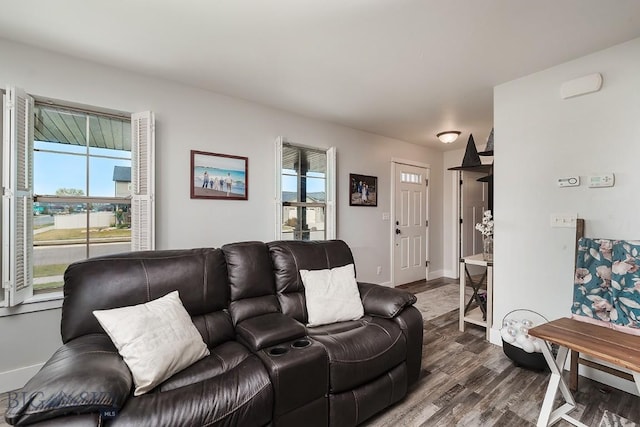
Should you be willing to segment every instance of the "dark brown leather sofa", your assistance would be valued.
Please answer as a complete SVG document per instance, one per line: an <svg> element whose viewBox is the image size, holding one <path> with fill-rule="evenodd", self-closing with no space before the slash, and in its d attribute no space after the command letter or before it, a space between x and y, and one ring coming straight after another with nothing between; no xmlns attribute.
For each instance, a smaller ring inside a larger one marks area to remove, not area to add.
<svg viewBox="0 0 640 427"><path fill-rule="evenodd" d="M70 265L65 274L64 298L61 329L63 345L23 389L13 395L6 413L9 424L24 425L35 423L39 425L222 426L354 426L403 398L419 376L422 350L422 317L413 304L416 298L407 292L366 283L358 283L365 315L359 320L308 328L303 285L298 271L334 268L353 263L351 251L343 241L311 242L280 241L271 243L243 242L226 245L219 249L171 250L129 253L90 259ZM179 290L181 300L210 350L210 355L174 375L149 393L133 397L131 373L91 311L144 303L174 291Z"/></svg>

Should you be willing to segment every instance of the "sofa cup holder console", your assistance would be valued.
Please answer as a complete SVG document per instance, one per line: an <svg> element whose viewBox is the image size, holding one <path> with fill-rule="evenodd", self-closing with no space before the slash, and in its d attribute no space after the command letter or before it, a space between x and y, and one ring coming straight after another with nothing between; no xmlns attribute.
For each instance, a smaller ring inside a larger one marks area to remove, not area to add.
<svg viewBox="0 0 640 427"><path fill-rule="evenodd" d="M291 344L291 348L300 349L305 348L311 345L312 344L311 340L304 338L296 340Z"/></svg>
<svg viewBox="0 0 640 427"><path fill-rule="evenodd" d="M289 349L286 347L280 346L276 346L278 347L274 347L268 350L269 355L274 356L280 356L285 354L288 353Z"/></svg>
<svg viewBox="0 0 640 427"><path fill-rule="evenodd" d="M301 338L291 342L290 346L280 345L271 348L266 351L271 356L281 356L287 354L291 348L296 349L303 349L310 346L312 342L309 338Z"/></svg>

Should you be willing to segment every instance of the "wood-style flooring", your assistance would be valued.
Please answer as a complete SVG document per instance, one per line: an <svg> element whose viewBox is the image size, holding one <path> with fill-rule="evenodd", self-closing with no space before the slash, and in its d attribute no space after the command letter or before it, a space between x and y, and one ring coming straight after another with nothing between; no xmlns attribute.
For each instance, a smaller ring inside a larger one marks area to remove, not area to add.
<svg viewBox="0 0 640 427"><path fill-rule="evenodd" d="M470 325L464 333L458 332L458 311L454 310L424 323L424 335L422 369L421 377L403 400L363 424L368 427L441 426L535 426L548 381L548 374L535 372L516 367L503 353L501 348L484 341L484 329ZM605 409L640 424L640 398L584 378L580 378L580 390L575 395L579 409L571 414L589 426L597 427ZM423 281L403 287L413 293L436 289L447 284L456 282L445 278L427 282ZM8 426L4 422L8 393L0 394L0 427ZM555 425L562 427L571 426L568 422L562 421Z"/></svg>
<svg viewBox="0 0 640 427"><path fill-rule="evenodd" d="M458 309L424 323L424 340L421 378L412 388L406 398L365 423L367 427L399 426L535 426L550 374L530 371L516 366L504 355L501 348L485 341L484 329L470 324L464 333L458 331ZM578 392L574 394L579 408L571 414L587 425L597 427L605 410L619 415L640 424L640 398L582 377ZM453 281L445 279L439 279L434 281L411 284L403 288L415 293L436 288ZM571 426L566 421L562 420L556 426Z"/></svg>

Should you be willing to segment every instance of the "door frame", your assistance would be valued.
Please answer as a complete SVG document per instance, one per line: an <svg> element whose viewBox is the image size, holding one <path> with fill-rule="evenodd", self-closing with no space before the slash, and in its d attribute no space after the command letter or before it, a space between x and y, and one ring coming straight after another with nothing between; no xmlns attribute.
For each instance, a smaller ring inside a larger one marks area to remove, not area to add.
<svg viewBox="0 0 640 427"><path fill-rule="evenodd" d="M427 170L428 179L431 180L431 165L429 164L407 159L391 157L391 174L390 221L389 227L390 245L390 282L392 287L396 287L395 276L395 252L394 248L395 226L396 216L395 211L396 165L401 164L423 168ZM425 208L426 220L430 220L429 210L430 192L430 185L426 186ZM425 234L425 256L428 261L429 258L429 234L430 224L426 227ZM428 273L429 269L425 265L425 276L428 281Z"/></svg>
<svg viewBox="0 0 640 427"><path fill-rule="evenodd" d="M459 279L462 272L460 269L462 254L463 239L462 226L463 228L462 220L464 207L462 201L463 192L462 188L464 177L462 170L457 170L453 176L453 183L454 195L451 206L455 216L453 223L452 235L455 240L455 244L453 245L451 254L454 260L453 267L454 278ZM485 193L486 201L488 204L488 193Z"/></svg>
<svg viewBox="0 0 640 427"><path fill-rule="evenodd" d="M461 226L460 222L462 215L461 211L462 207L461 200L461 185L462 175L460 171L456 171L453 175L453 180L454 196L452 202L452 209L454 213L453 230L453 236L456 244L452 245L454 264L453 270L455 275L454 279L459 279L460 275L461 242L462 238L461 233Z"/></svg>

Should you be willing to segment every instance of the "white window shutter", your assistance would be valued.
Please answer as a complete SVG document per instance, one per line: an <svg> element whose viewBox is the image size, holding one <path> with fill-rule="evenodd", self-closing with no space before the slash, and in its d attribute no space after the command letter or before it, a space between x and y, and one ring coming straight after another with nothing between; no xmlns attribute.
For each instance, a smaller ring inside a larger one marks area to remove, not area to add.
<svg viewBox="0 0 640 427"><path fill-rule="evenodd" d="M16 306L33 295L32 255L33 251L33 158L33 100L21 88L8 87L3 100L3 115L2 198L2 285L5 291L4 306Z"/></svg>
<svg viewBox="0 0 640 427"><path fill-rule="evenodd" d="M131 235L132 251L155 250L155 120L153 112L148 112L134 113L131 118L132 142L131 150L132 154L132 188L131 221L132 234Z"/></svg>
<svg viewBox="0 0 640 427"><path fill-rule="evenodd" d="M332 147L327 150L326 185L326 212L325 216L326 226L326 240L336 239L336 172L336 147Z"/></svg>
<svg viewBox="0 0 640 427"><path fill-rule="evenodd" d="M278 137L275 142L275 171L276 169L275 178L275 220L275 240L282 240L282 212L283 208L282 203L282 165L283 143L284 137Z"/></svg>

